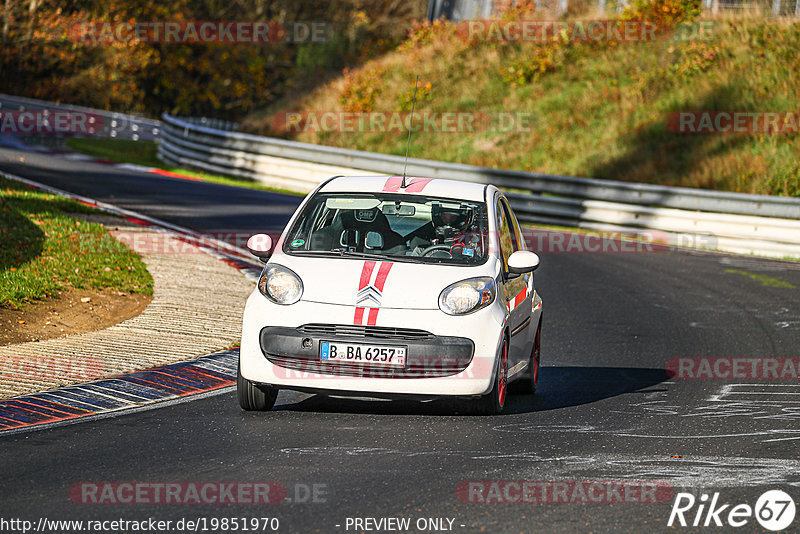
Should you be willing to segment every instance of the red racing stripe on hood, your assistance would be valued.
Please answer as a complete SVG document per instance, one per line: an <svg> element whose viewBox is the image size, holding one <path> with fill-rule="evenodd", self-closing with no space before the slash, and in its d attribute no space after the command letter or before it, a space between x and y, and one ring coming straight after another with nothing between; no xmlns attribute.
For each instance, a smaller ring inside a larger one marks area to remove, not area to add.
<svg viewBox="0 0 800 534"><path fill-rule="evenodd" d="M379 308L371 308L369 312L368 317L367 325L371 326L375 326L376 324Z"/></svg>
<svg viewBox="0 0 800 534"><path fill-rule="evenodd" d="M414 178L407 181L404 191L410 193L419 193L434 179L428 178ZM402 177L389 177L386 182L383 189L383 192L398 192L402 183Z"/></svg>
<svg viewBox="0 0 800 534"><path fill-rule="evenodd" d="M355 309L354 320L354 325L361 325L363 322L363 317L365 309L364 307L356 307Z"/></svg>
<svg viewBox="0 0 800 534"><path fill-rule="evenodd" d="M374 261L365 261L364 265L362 269L360 280L358 288L359 291L365 288L368 284L372 275L376 262Z"/></svg>
<svg viewBox="0 0 800 534"><path fill-rule="evenodd" d="M382 293L387 279L390 271L394 264L392 263L382 262L377 275L375 283L375 286L378 291Z"/></svg>
<svg viewBox="0 0 800 534"><path fill-rule="evenodd" d="M365 261L362 270L359 282L358 291L360 292L371 285L377 291L379 299L385 286L389 274L394 264L390 262ZM380 308L368 308L361 306L356 306L354 313L353 325L365 325L365 311L367 314L366 321L366 325L374 326L377 322L377 318ZM375 267L379 262L378 271L375 273Z"/></svg>

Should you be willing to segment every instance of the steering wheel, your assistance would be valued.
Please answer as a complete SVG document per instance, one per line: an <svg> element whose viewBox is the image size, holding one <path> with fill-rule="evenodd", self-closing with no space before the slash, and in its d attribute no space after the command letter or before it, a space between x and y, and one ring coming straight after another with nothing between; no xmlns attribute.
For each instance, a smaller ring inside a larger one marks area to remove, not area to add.
<svg viewBox="0 0 800 534"><path fill-rule="evenodd" d="M449 245L434 245L429 247L428 247L421 252L421 256L424 257L430 253L434 252L438 250L442 250L447 251L452 259L452 254L450 254L450 250L451 246Z"/></svg>

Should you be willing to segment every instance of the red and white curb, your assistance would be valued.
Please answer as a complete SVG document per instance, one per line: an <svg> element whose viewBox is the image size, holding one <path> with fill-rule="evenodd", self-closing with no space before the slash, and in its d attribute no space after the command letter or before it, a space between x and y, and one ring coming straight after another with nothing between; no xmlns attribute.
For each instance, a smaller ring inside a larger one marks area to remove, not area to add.
<svg viewBox="0 0 800 534"><path fill-rule="evenodd" d="M194 360L125 374L97 381L12 398L0 401L0 435L47 428L75 422L113 416L120 412L129 413L149 408L153 403L168 404L185 400L189 395L197 398L225 391L235 384L235 372L238 348L203 356ZM188 243L234 267L255 283L262 269L261 264L252 259L248 251L189 229L90 198L75 194L0 170L0 176L42 191L74 200L107 213L122 217L130 222L162 232Z"/></svg>
<svg viewBox="0 0 800 534"><path fill-rule="evenodd" d="M50 152L51 155L65 159L77 161L82 161L107 165L119 169L158 175L166 177L174 178L193 181L202 181L197 177L184 174L171 172L157 167L152 167L129 163L120 163L79 153L70 153Z"/></svg>

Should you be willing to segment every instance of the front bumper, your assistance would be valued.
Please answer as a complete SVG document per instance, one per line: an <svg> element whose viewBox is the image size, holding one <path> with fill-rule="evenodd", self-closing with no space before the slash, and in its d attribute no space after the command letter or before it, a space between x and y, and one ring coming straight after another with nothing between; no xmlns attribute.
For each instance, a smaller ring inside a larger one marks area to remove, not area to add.
<svg viewBox="0 0 800 534"><path fill-rule="evenodd" d="M330 325L318 325L310 324L298 328L280 327L264 327L260 333L260 344L263 354L271 363L283 368L336 376L351 376L377 378L418 378L451 376L465 370L473 359L474 343L468 338L448 336L437 336L421 330L397 329L364 326ZM406 347L406 365L402 368L335 362L320 360L320 345L322 341L367 344L374 346Z"/></svg>
<svg viewBox="0 0 800 534"><path fill-rule="evenodd" d="M496 357L501 342L505 316L503 307L493 305L466 316L449 316L438 310L381 308L376 326L388 328L401 326L398 330L419 330L431 333L429 337L413 339L392 339L358 338L348 335L310 333L299 327L313 323L320 325L347 325L352 323L354 307L301 301L291 306L280 306L269 301L256 291L249 297L245 310L240 353L240 369L243 377L254 382L268 384L281 388L303 390L434 397L483 395L491 390ZM319 361L319 341L336 341L407 346L408 362L405 369L370 368L338 365Z"/></svg>

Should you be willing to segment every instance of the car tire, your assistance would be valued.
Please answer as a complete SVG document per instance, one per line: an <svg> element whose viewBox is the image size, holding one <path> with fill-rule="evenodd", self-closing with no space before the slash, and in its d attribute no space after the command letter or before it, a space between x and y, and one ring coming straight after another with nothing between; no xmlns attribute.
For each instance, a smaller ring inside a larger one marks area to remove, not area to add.
<svg viewBox="0 0 800 534"><path fill-rule="evenodd" d="M237 396L241 408L246 411L270 411L273 407L276 401L279 389L272 386L257 384L244 378L241 374L240 365L237 369Z"/></svg>
<svg viewBox="0 0 800 534"><path fill-rule="evenodd" d="M507 381L508 369L508 350L509 346L508 339L504 337L497 362L494 375L494 384L492 390L487 394L472 402L472 412L476 415L497 415L501 414L506 404L508 396L508 385Z"/></svg>
<svg viewBox="0 0 800 534"><path fill-rule="evenodd" d="M541 319L535 335L534 343L528 367L523 375L518 381L514 383L516 391L523 394L535 394L538 384L538 378L540 367L541 339Z"/></svg>

